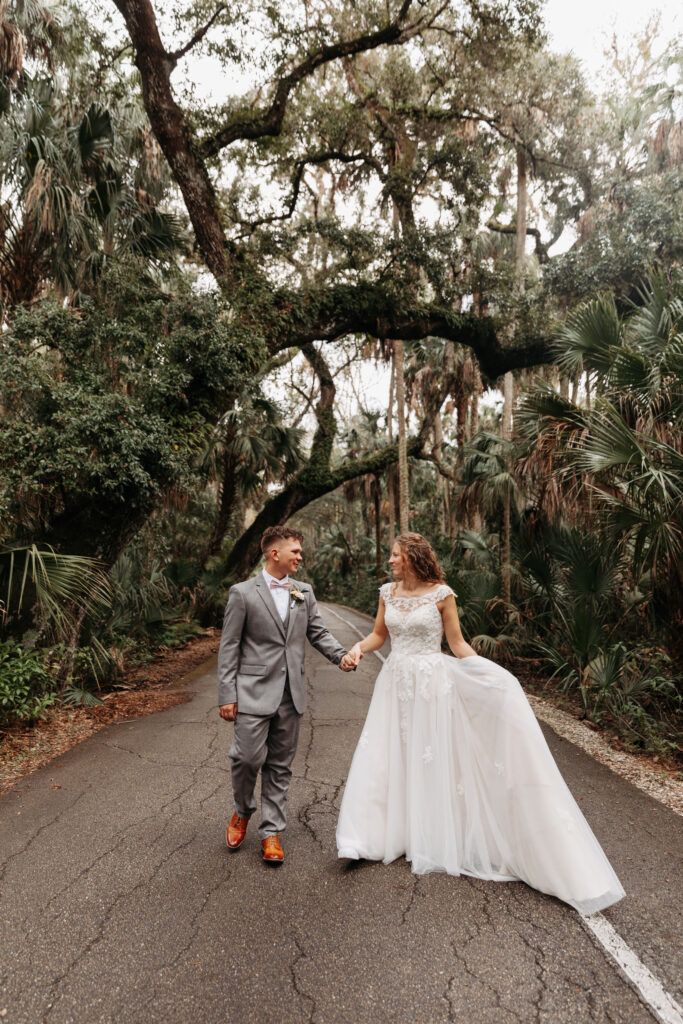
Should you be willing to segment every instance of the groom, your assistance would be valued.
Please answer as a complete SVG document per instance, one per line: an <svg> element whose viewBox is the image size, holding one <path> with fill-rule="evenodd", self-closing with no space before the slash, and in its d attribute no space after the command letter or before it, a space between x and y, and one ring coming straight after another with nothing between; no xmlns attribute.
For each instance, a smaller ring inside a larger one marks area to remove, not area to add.
<svg viewBox="0 0 683 1024"><path fill-rule="evenodd" d="M245 839L249 819L256 809L254 791L259 769L262 776L260 838L265 861L281 864L284 855L278 834L286 827L286 799L291 777L291 766L296 750L301 719L306 706L306 685L304 662L306 637L321 654L347 672L355 667L355 662L329 632L320 617L311 587L290 580L302 561L302 534L285 526L268 527L260 540L266 567L256 577L231 587L225 614L218 660L219 712L223 720L236 722L230 754L235 811L227 829L227 846L235 851Z"/></svg>

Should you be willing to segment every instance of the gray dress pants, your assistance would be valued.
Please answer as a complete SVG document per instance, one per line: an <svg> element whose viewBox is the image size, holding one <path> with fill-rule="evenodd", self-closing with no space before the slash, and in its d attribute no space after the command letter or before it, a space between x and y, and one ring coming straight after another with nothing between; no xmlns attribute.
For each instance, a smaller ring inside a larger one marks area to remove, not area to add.
<svg viewBox="0 0 683 1024"><path fill-rule="evenodd" d="M292 773L291 767L296 751L302 715L297 712L292 701L288 682L279 706L272 715L260 716L238 712L235 721L233 742L229 751L235 809L239 816L249 818L257 809L254 792L258 774L261 769L261 821L258 833L261 839L283 831L286 826L286 799Z"/></svg>

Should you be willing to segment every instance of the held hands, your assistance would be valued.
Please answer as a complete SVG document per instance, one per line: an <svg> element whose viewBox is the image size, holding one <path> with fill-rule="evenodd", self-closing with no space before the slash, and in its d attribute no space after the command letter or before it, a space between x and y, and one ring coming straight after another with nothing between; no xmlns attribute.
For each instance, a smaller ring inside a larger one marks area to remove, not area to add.
<svg viewBox="0 0 683 1024"><path fill-rule="evenodd" d="M237 703L231 703L229 704L221 705L218 710L221 717L228 722L235 721L237 712Z"/></svg>
<svg viewBox="0 0 683 1024"><path fill-rule="evenodd" d="M343 671L352 671L356 669L361 660L364 655L361 649L360 643L356 643L348 653L341 660L340 666Z"/></svg>

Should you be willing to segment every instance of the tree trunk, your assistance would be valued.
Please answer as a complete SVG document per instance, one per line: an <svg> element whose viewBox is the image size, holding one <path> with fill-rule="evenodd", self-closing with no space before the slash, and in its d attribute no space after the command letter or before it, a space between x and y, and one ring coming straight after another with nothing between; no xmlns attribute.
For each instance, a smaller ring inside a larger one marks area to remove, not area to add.
<svg viewBox="0 0 683 1024"><path fill-rule="evenodd" d="M511 505L509 492L506 491L503 502L501 537L501 572L502 594L503 600L509 604L511 599L510 542L511 526ZM507 373L504 379L504 394L502 424L502 435L504 440L510 440L512 435L512 415L514 387L512 373Z"/></svg>
<svg viewBox="0 0 683 1024"><path fill-rule="evenodd" d="M517 146L517 189L515 271L517 286L522 293L524 290L524 270L526 239L527 217L527 178L526 155L522 147Z"/></svg>
<svg viewBox="0 0 683 1024"><path fill-rule="evenodd" d="M206 548L203 564L220 550L233 513L236 499L236 481L234 460L230 451L226 450L222 456L220 499L217 518Z"/></svg>
<svg viewBox="0 0 683 1024"><path fill-rule="evenodd" d="M437 492L439 503L441 532L445 535L450 533L449 490L449 483L447 479L441 475L437 468L436 473ZM434 439L434 445L437 454L440 459L442 458L443 436L441 413L440 412L435 416L433 429Z"/></svg>
<svg viewBox="0 0 683 1024"><path fill-rule="evenodd" d="M468 428L468 440L472 439L478 431L479 407L479 401L482 389L481 376L478 365L475 360L474 365L474 381L469 413Z"/></svg>
<svg viewBox="0 0 683 1024"><path fill-rule="evenodd" d="M524 272L527 218L527 179L526 156L522 147L517 145L517 193L516 216L515 272L516 288L521 294L524 290ZM509 493L506 493L503 506L503 518L501 534L501 559L502 595L505 602L509 603L511 599L511 576L510 553L511 518L511 501ZM513 432L514 380L511 372L506 372L504 379L504 394L502 424L502 435L505 440L511 441Z"/></svg>
<svg viewBox="0 0 683 1024"><path fill-rule="evenodd" d="M376 475L374 479L373 495L374 499L375 525L376 563L376 575L378 579L382 578L383 570L382 545L381 543L382 535L381 510L380 476Z"/></svg>
<svg viewBox="0 0 683 1024"><path fill-rule="evenodd" d="M466 428L468 404L468 395L461 393L456 403L456 459L459 470L464 462L464 450L466 439Z"/></svg>
<svg viewBox="0 0 683 1024"><path fill-rule="evenodd" d="M402 534L409 530L409 486L407 452L404 368L404 355L403 340L393 340L394 363L395 367L396 401L398 425L399 510L399 529Z"/></svg>
<svg viewBox="0 0 683 1024"><path fill-rule="evenodd" d="M395 466L390 466L387 473L388 485L388 520L389 536L388 541L390 551L393 547L396 535L396 481ZM395 381L395 365L392 352L390 379L387 427L389 445L393 444L393 428Z"/></svg>

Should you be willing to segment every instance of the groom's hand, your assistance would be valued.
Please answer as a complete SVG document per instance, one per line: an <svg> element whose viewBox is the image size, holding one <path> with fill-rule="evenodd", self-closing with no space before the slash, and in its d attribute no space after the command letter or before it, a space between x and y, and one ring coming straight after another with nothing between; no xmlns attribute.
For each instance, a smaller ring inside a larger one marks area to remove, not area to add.
<svg viewBox="0 0 683 1024"><path fill-rule="evenodd" d="M344 656L339 664L343 671L352 671L356 669L363 655L359 648L356 654L356 648L354 648Z"/></svg>
<svg viewBox="0 0 683 1024"><path fill-rule="evenodd" d="M227 721L234 721L237 713L237 703L231 703L219 706L219 713L222 718Z"/></svg>

